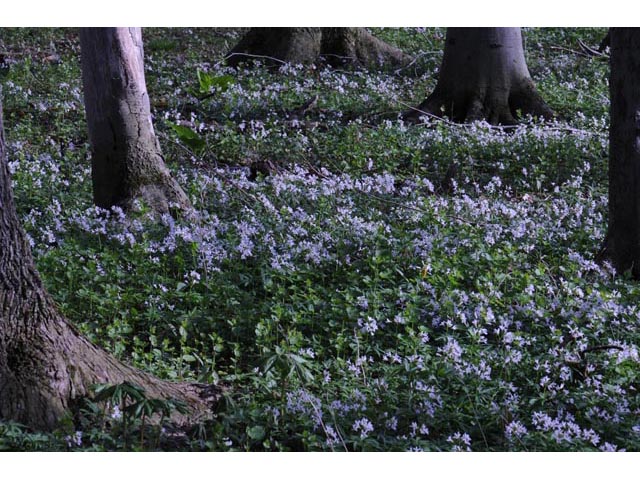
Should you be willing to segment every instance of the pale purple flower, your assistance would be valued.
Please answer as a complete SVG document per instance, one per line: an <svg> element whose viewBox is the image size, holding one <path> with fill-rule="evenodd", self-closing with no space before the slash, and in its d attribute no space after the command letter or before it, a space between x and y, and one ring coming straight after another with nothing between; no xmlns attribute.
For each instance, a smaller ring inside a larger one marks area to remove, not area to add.
<svg viewBox="0 0 640 480"><path fill-rule="evenodd" d="M526 428L520 421L514 420L508 424L505 428L505 436L509 441L513 441L514 439L518 439L522 437L528 433Z"/></svg>
<svg viewBox="0 0 640 480"><path fill-rule="evenodd" d="M352 428L355 432L360 434L360 438L364 439L368 437L369 433L371 433L374 429L373 425L369 419L364 416L353 423Z"/></svg>

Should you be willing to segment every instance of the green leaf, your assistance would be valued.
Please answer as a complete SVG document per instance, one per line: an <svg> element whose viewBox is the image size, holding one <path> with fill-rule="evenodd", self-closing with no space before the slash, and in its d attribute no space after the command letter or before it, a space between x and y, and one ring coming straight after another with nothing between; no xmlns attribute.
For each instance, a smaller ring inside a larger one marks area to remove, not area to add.
<svg viewBox="0 0 640 480"><path fill-rule="evenodd" d="M138 385L126 381L121 384L123 392L132 399L138 401L142 400L146 398L145 393L145 389Z"/></svg>
<svg viewBox="0 0 640 480"><path fill-rule="evenodd" d="M197 73L197 77L199 82L199 90L201 94L206 94L210 93L212 88L217 88L223 92L227 90L234 82L234 77L229 75L213 76L198 69Z"/></svg>
<svg viewBox="0 0 640 480"><path fill-rule="evenodd" d="M278 355L271 355L271 356L267 358L263 365L263 371L265 374L267 373L271 370L278 359Z"/></svg>
<svg viewBox="0 0 640 480"><path fill-rule="evenodd" d="M174 132L177 136L180 141L195 151L199 151L203 149L206 145L205 140L196 132L188 127L180 125L175 124L171 122L167 122L170 127Z"/></svg>
<svg viewBox="0 0 640 480"><path fill-rule="evenodd" d="M265 437L266 433L266 432L263 426L257 425L250 428L248 428L247 433L249 437L250 438L255 441L259 441L263 439Z"/></svg>
<svg viewBox="0 0 640 480"><path fill-rule="evenodd" d="M182 338L186 338L188 337L188 333L184 326L181 325L179 328L179 333L181 337Z"/></svg>

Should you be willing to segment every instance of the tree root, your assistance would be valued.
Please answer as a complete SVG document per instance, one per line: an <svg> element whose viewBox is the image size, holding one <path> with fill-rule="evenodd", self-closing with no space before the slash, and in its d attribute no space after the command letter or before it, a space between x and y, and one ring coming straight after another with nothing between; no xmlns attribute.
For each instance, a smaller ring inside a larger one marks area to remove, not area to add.
<svg viewBox="0 0 640 480"><path fill-rule="evenodd" d="M145 372L124 364L105 351L93 345L76 331L67 321L58 314L47 299L43 308L38 307L34 313L44 315L39 328L26 338L19 337L8 345L5 362L0 362L0 389L2 396L0 403L0 418L8 418L38 429L54 429L76 401L84 397L92 398L92 386L98 384L119 384L127 382L144 388L146 397L178 401L186 406L186 413L174 412L169 420L178 425L189 425L201 422L210 417L212 409L222 395L222 387L185 382L175 383L159 379Z"/></svg>
<svg viewBox="0 0 640 480"><path fill-rule="evenodd" d="M457 123L469 123L481 120L485 120L492 125L514 125L518 123L518 118L528 115L545 119L551 119L555 115L553 111L540 96L532 82L524 82L518 88L514 88L508 95L496 95L486 90L472 93L462 94L458 92L456 97L451 93L437 87L418 107L410 109L402 114L403 120L410 123L418 123L421 116L433 116L439 118L447 118Z"/></svg>
<svg viewBox="0 0 640 480"><path fill-rule="evenodd" d="M301 64L312 64L322 59L334 67L348 65L364 67L393 68L409 64L412 59L401 51L375 37L363 28L330 28L252 28L227 55L227 63L231 66L236 66L243 62L260 59L271 65L279 66L284 63Z"/></svg>

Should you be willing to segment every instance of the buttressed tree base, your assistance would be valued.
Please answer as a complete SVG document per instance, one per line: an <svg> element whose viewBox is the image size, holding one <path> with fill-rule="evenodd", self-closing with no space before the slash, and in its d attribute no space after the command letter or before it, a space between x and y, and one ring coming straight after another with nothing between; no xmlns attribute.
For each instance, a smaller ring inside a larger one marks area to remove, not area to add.
<svg viewBox="0 0 640 480"><path fill-rule="evenodd" d="M53 429L68 410L74 400L91 394L93 384L107 383L116 384L126 381L144 387L148 398L171 398L184 402L190 409L191 414L180 420L187 421L207 415L211 394L211 388L198 385L163 381L124 364L105 351L91 344L60 314L44 286L36 269L27 239L18 219L13 198L2 123L2 108L0 103L0 419L10 419L37 429Z"/></svg>
<svg viewBox="0 0 640 480"><path fill-rule="evenodd" d="M468 122L485 119L492 124L515 124L517 116L530 114L538 117L549 118L553 117L553 112L538 93L529 73L525 60L520 28L448 28L445 43L444 54L437 85L431 95L415 109L404 115L407 119L414 120L425 114L441 117L445 116L456 122Z"/></svg>
<svg viewBox="0 0 640 480"><path fill-rule="evenodd" d="M189 199L167 169L151 120L150 103L144 76L142 34L140 28L81 28L80 33L82 60L82 72L86 114L92 153L92 178L95 205L104 208L119 206L128 211L136 199L141 199L154 210L165 213L172 209L187 211L191 208Z"/></svg>
<svg viewBox="0 0 640 480"><path fill-rule="evenodd" d="M398 49L378 39L362 28L289 28L252 28L228 54L227 61L232 67L257 57L267 63L289 62L295 64L312 64L322 57L328 63L334 66L341 66L346 64L369 67L396 67L408 64L412 59Z"/></svg>

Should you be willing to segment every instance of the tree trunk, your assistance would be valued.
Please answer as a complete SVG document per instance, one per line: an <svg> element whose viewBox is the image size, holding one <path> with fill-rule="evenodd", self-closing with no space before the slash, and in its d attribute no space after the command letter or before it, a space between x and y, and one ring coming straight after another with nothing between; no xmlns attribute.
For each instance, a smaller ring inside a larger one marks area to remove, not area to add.
<svg viewBox="0 0 640 480"><path fill-rule="evenodd" d="M35 266L26 237L18 221L12 193L2 125L2 109L0 103L0 418L14 420L38 429L53 429L75 398L90 394L90 386L97 383L121 383L125 380L145 388L148 397L175 398L191 406L194 415L205 410L205 402L201 399L199 386L165 382L123 364L104 351L94 346L79 334L57 310L52 299L45 290Z"/></svg>
<svg viewBox="0 0 640 480"><path fill-rule="evenodd" d="M80 28L80 36L85 107L92 152L92 175L95 205L105 208L116 206L130 209L134 200L140 198L157 211L166 212L171 208L186 210L191 209L189 199L171 175L165 165L159 144L154 132L144 74L141 28Z"/></svg>
<svg viewBox="0 0 640 480"><path fill-rule="evenodd" d="M233 66L256 57L270 64L285 62L295 64L312 64L323 58L332 66L341 66L346 64L369 67L395 67L408 64L411 59L398 49L389 45L375 37L362 28L289 28L252 28L228 54L228 63Z"/></svg>
<svg viewBox="0 0 640 480"><path fill-rule="evenodd" d="M609 205L609 220L607 234L602 248L598 256L600 260L609 260L617 272L621 274L630 270L633 278L640 279L640 28L610 28L610 100Z"/></svg>
<svg viewBox="0 0 640 480"><path fill-rule="evenodd" d="M493 124L514 124L519 113L548 118L552 117L553 113L540 96L529 74L525 59L520 28L448 28L444 52L437 85L432 94L414 110L406 113L407 120L415 120L424 112L431 115L446 116L457 122L467 122L484 119Z"/></svg>
<svg viewBox="0 0 640 480"><path fill-rule="evenodd" d="M227 56L227 63L232 66L236 66L240 63L250 61L257 56L266 63L270 64L284 62L296 64L307 64L315 62L320 54L321 36L321 28L273 28L257 27L249 30Z"/></svg>

